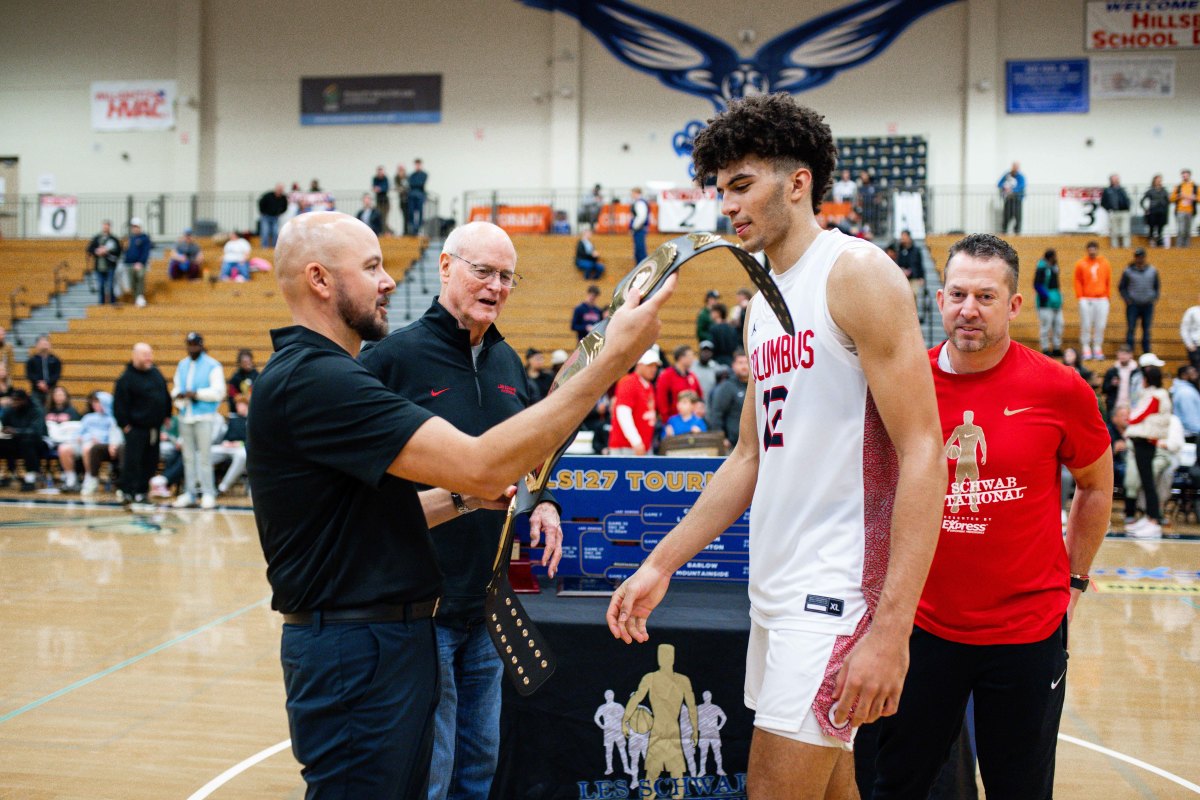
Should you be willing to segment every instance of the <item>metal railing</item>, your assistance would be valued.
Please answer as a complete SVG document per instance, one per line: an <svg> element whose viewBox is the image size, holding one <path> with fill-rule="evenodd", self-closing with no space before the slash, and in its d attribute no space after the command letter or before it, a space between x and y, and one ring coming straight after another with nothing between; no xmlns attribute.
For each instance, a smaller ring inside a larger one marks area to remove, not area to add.
<svg viewBox="0 0 1200 800"><path fill-rule="evenodd" d="M70 281L66 274L69 270L70 266L68 262L64 260L54 266L53 271L53 293L56 309L56 318L63 319L62 300L62 295L70 286Z"/></svg>
<svg viewBox="0 0 1200 800"><path fill-rule="evenodd" d="M9 296L10 304L10 320L12 324L15 341L16 346L23 346L22 338L19 332L19 328L16 324L17 320L17 310L22 307L27 307L27 303L22 299L18 299L26 292L26 288L22 285L18 285L11 291Z"/></svg>
<svg viewBox="0 0 1200 800"><path fill-rule="evenodd" d="M144 224L142 229L154 239L174 239L186 228L196 228L198 223L209 223L218 231L258 231L258 204L262 192L77 194L77 221L75 238L86 238L99 229L102 221L109 220L116 235L123 235L131 218L140 217ZM48 238L39 233L40 195L19 195L14 203L0 195L0 238ZM364 192L360 190L337 190L328 192L333 198L337 209L352 214L359 210ZM423 233L435 236L439 224L440 198L435 192L426 197ZM400 219L398 205L393 198L390 220L395 230Z"/></svg>

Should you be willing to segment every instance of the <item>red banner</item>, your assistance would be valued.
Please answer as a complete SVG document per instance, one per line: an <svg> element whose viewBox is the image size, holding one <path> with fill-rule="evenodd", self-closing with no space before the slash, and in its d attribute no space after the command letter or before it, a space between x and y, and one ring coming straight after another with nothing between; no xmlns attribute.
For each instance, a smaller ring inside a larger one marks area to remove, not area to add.
<svg viewBox="0 0 1200 800"><path fill-rule="evenodd" d="M632 217L631 205L623 203L603 205L594 232L601 234L626 233L630 232L630 224ZM656 203L649 203L650 209L649 232L658 233L658 208Z"/></svg>
<svg viewBox="0 0 1200 800"><path fill-rule="evenodd" d="M530 205L526 206L497 206L495 220L493 220L493 208L489 206L475 206L470 209L469 221L493 221L500 227L509 233L546 233L550 232L553 213L550 205Z"/></svg>

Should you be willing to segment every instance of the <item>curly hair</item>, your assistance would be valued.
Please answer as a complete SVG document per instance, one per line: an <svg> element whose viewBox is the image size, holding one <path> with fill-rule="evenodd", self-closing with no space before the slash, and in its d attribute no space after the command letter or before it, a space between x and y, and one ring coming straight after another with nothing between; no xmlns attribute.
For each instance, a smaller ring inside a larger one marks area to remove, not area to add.
<svg viewBox="0 0 1200 800"><path fill-rule="evenodd" d="M780 171L791 171L805 165L813 175L811 198L814 212L819 211L822 199L831 186L837 159L837 150L829 127L822 116L810 108L799 104L787 93L752 96L732 101L727 110L708 120L708 125L694 140L693 157L697 182L702 184L728 165L752 155L768 160Z"/></svg>

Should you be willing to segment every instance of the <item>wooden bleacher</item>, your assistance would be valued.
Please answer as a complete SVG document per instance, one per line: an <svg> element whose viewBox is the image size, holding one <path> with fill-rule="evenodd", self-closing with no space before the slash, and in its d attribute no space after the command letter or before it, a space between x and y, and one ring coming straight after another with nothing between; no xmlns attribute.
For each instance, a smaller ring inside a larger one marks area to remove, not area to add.
<svg viewBox="0 0 1200 800"><path fill-rule="evenodd" d="M219 273L222 247L212 242L202 242L206 278L200 281L169 281L164 260L153 261L147 287L148 305L139 309L130 303L90 307L85 318L70 321L68 330L53 335L54 350L64 362L63 384L77 400L95 389L110 390L129 359L130 349L136 341L145 341L154 348L156 363L170 381L174 364L184 355L184 335L192 329L203 333L208 351L232 373L239 348L253 349L260 368L271 352L269 329L289 324L291 320L272 274L258 274L246 284L209 281L207 277ZM33 293L31 274L41 271L49 273L66 251L60 242L30 241L0 241L0 291L6 291L20 281ZM385 238L382 243L386 268L395 279L401 280L426 243L417 237ZM85 242L71 243L78 256L74 280L82 277ZM271 251L255 248L251 256L272 259ZM25 264L29 274L18 275L13 264ZM14 385L22 385L23 373L18 369Z"/></svg>
<svg viewBox="0 0 1200 800"><path fill-rule="evenodd" d="M1057 250L1064 303L1064 346L1079 349L1079 312L1073 288L1074 264L1085 255L1086 243L1094 239L1100 246L1100 254L1110 261L1113 271L1109 314L1105 337L1104 352L1110 362L1115 358L1117 346L1125 341L1125 304L1118 292L1120 275L1133 258L1133 248L1111 249L1106 236L1061 235L1048 237L1014 237L1008 241L1017 249L1020 259L1019 287L1025 302L1011 329L1014 338L1035 349L1039 349L1038 328L1033 277L1037 262L1048 248ZM1147 261L1158 269L1162 289L1152 328L1152 346L1155 353L1167 363L1163 374L1173 376L1176 368L1187 361L1187 355L1179 334L1179 326L1185 310L1200 301L1200 249L1147 249ZM932 236L926 241L939 272L944 268L949 248L960 236ZM1089 369L1107 368L1107 362L1088 362ZM1147 247L1144 237L1135 237L1133 247ZM1141 353L1139 324L1134 353Z"/></svg>
<svg viewBox="0 0 1200 800"><path fill-rule="evenodd" d="M15 287L24 286L27 290L18 299L24 304L18 308L14 318L18 320L29 318L31 308L48 303L55 289L54 268L64 260L68 265L62 275L72 282L82 279L88 262L85 252L87 240L10 240L0 240L0 325L10 329L14 316L11 309L9 295Z"/></svg>

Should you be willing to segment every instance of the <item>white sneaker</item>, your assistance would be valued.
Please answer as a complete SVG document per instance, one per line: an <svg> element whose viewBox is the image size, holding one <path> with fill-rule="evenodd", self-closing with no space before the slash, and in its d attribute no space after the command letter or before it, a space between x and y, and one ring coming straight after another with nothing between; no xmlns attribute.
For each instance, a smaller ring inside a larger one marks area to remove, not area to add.
<svg viewBox="0 0 1200 800"><path fill-rule="evenodd" d="M170 498L170 493L166 478L160 475L152 478L149 485L149 496L159 498Z"/></svg>
<svg viewBox="0 0 1200 800"><path fill-rule="evenodd" d="M1162 529L1161 525L1150 520L1146 524L1132 530L1127 529L1127 535L1133 538L1142 539L1162 539Z"/></svg>
<svg viewBox="0 0 1200 800"><path fill-rule="evenodd" d="M84 479L81 490L81 495L86 496L91 496L95 494L98 486L98 478L90 475L87 475Z"/></svg>
<svg viewBox="0 0 1200 800"><path fill-rule="evenodd" d="M1124 526L1125 532L1130 533L1143 529L1152 521L1147 517L1141 517L1133 521L1127 521Z"/></svg>
<svg viewBox="0 0 1200 800"><path fill-rule="evenodd" d="M206 493L202 495L201 504L201 508L207 510L215 508L216 504L216 497L212 494Z"/></svg>
<svg viewBox="0 0 1200 800"><path fill-rule="evenodd" d="M135 305L140 308L146 306L146 300L143 295L138 295L135 301Z"/></svg>
<svg viewBox="0 0 1200 800"><path fill-rule="evenodd" d="M183 493L176 498L172 505L175 508L188 508L193 506L195 502L193 496L189 493Z"/></svg>

